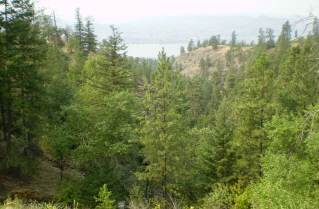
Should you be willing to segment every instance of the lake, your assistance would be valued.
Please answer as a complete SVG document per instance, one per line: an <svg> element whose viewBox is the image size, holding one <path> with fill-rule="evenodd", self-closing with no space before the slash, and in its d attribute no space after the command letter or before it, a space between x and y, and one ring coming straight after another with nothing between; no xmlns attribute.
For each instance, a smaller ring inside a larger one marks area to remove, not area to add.
<svg viewBox="0 0 319 209"><path fill-rule="evenodd" d="M172 56L173 54L176 58L179 54L180 56L180 47L183 46L187 52L187 47L188 43L178 43L176 44L125 44L128 46L127 50L127 54L128 56L139 57L152 58L156 58L158 57L158 53L162 50L163 46L165 51L167 56Z"/></svg>

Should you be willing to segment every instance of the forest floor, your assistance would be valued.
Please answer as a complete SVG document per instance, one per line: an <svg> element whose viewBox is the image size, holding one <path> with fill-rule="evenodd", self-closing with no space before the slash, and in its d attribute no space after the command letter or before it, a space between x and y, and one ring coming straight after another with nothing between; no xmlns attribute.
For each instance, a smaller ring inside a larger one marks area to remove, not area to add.
<svg viewBox="0 0 319 209"><path fill-rule="evenodd" d="M12 197L17 196L21 199L30 199L38 201L52 201L59 192L61 186L67 179L65 178L62 182L60 179L60 170L52 158L46 156L42 156L36 160L38 165L38 169L34 175L28 178L19 178L6 175L0 173L0 202L4 200L8 197ZM80 178L84 176L75 169L69 167L64 169L64 176L69 174L77 176Z"/></svg>

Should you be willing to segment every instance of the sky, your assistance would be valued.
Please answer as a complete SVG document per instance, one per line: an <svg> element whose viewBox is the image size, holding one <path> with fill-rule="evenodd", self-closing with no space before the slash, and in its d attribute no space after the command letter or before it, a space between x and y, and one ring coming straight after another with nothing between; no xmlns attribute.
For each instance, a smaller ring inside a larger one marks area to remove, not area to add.
<svg viewBox="0 0 319 209"><path fill-rule="evenodd" d="M74 21L75 17L75 9L79 7L82 17L92 16L95 23L114 23L122 21L126 21L139 18L144 18L157 16L170 15L204 14L221 15L266 15L274 17L280 17L297 18L303 16L308 16L311 10L314 15L319 16L319 0L217 0L196 0L194 1L180 0L111 0L113 1L106 0L38 0L37 5L40 8L45 8L46 14L52 14L53 9L58 18Z"/></svg>

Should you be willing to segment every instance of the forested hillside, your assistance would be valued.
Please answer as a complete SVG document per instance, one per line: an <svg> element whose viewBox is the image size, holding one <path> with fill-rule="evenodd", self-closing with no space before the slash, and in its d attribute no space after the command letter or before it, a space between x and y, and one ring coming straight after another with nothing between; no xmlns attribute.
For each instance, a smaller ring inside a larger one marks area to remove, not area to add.
<svg viewBox="0 0 319 209"><path fill-rule="evenodd" d="M289 21L283 22L280 37L274 37L272 28L259 28L258 44L237 41L235 30L230 32L232 38L229 43L212 34L211 39L196 43L191 40L188 49L181 48L181 56L175 59L166 56L165 49L160 52L157 60L128 57L120 29L110 25L112 33L98 45L91 18L83 18L79 9L75 11L76 23L73 28L57 28L55 18L34 10L30 0L0 1L4 9L0 13L0 197L6 200L0 208L15 207L26 208L36 204L38 208L151 208L235 208L319 208L319 165L318 161L319 143L319 90L318 86L319 58L319 23L317 17L311 16L312 33L292 40L292 27ZM25 195L19 192L16 198L25 199L31 198L41 201L54 202L56 206L44 203L28 203L10 199L12 192L12 180L15 188L40 184L37 195ZM185 73L185 63L196 69L190 73ZM57 177L58 181L54 183L48 175ZM49 195L44 198L37 198L38 194ZM201 53L198 57L194 50Z"/></svg>

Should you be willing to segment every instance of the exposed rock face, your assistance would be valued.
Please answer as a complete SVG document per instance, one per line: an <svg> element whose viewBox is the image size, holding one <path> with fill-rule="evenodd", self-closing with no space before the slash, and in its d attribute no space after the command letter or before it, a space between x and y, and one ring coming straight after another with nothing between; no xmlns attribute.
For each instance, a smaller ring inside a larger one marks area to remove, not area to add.
<svg viewBox="0 0 319 209"><path fill-rule="evenodd" d="M225 46L221 45L216 50L214 49L210 46L206 47L202 47L200 48L187 53L185 53L177 57L173 65L177 67L181 65L181 73L182 75L193 76L197 73L200 72L200 62L201 58L206 58L206 56L208 56L210 60L211 66L208 70L211 72L215 70L216 66L215 64L220 60L225 60L225 54L229 48L229 46Z"/></svg>

